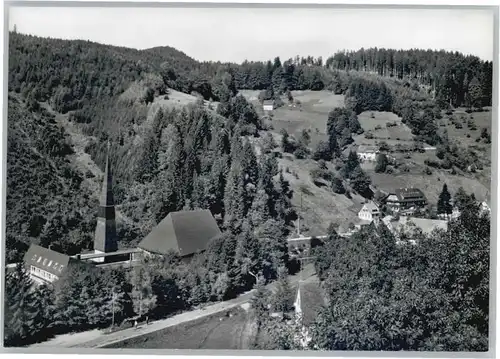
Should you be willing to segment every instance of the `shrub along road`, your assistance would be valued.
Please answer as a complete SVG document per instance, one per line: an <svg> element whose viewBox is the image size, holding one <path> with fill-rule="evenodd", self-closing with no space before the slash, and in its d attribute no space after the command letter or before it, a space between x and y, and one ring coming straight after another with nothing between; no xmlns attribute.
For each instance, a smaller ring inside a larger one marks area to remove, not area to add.
<svg viewBox="0 0 500 359"><path fill-rule="evenodd" d="M202 308L178 314L168 318L152 322L147 326L144 322L137 328L130 328L106 334L104 330L93 330L79 333L59 335L48 341L30 346L32 348L100 348L132 338L198 319L237 307L250 301L255 290L250 291L242 294L234 299L209 305ZM311 279L315 274L314 267L310 264L304 268L303 275L304 280ZM289 281L291 285L298 283L301 277L300 272L293 276L290 276ZM268 285L268 289L273 289L275 285L274 281Z"/></svg>

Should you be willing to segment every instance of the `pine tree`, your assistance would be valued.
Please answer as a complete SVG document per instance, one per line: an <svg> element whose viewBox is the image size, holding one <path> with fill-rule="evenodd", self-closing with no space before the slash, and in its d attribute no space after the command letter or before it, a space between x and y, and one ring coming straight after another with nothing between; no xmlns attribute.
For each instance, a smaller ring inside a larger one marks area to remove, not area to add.
<svg viewBox="0 0 500 359"><path fill-rule="evenodd" d="M444 184L441 192L438 199L437 208L437 212L440 214L451 214L452 212L452 206L450 202L451 200L451 196L448 190L447 185L448 184Z"/></svg>
<svg viewBox="0 0 500 359"><path fill-rule="evenodd" d="M289 136L288 132L284 129L283 128L280 132L281 136L281 145L282 151L288 153L292 151L292 147L290 143Z"/></svg>
<svg viewBox="0 0 500 359"><path fill-rule="evenodd" d="M386 171L388 163L387 157L385 154L381 153L380 152L377 156L377 162L375 168L375 172L378 173L383 173Z"/></svg>
<svg viewBox="0 0 500 359"><path fill-rule="evenodd" d="M350 151L347 160L344 165L342 169L342 171L344 178L350 178L352 172L358 167L359 167L359 159L356 152L354 151Z"/></svg>
<svg viewBox="0 0 500 359"><path fill-rule="evenodd" d="M135 178L140 182L144 183L152 180L156 174L157 168L158 145L158 141L155 135L151 130L146 135L144 143L142 147L142 152L140 158L137 162L135 172Z"/></svg>
<svg viewBox="0 0 500 359"><path fill-rule="evenodd" d="M271 215L269 205L269 197L264 189L259 189L254 200L252 204L251 213L251 222L254 227L257 227L261 225L269 219Z"/></svg>
<svg viewBox="0 0 500 359"><path fill-rule="evenodd" d="M40 321L40 307L36 305L36 299L33 294L31 281L28 274L24 268L24 264L19 263L13 273L8 273L6 277L5 316L5 342L6 346L21 346L30 342L33 338L43 327L43 322Z"/></svg>
<svg viewBox="0 0 500 359"><path fill-rule="evenodd" d="M469 108L478 108L482 106L482 90L481 85L479 81L476 77L474 77L469 84L468 89L469 104Z"/></svg>
<svg viewBox="0 0 500 359"><path fill-rule="evenodd" d="M359 165L350 173L349 177L352 188L356 191L361 195L367 197L369 196L370 188L369 188L371 181L368 175L363 171Z"/></svg>
<svg viewBox="0 0 500 359"><path fill-rule="evenodd" d="M244 231L237 236L237 245L235 253L235 259L239 266L242 275L246 275L248 279L255 285L255 277L261 269L260 257L261 259L261 250L259 242L249 225L243 225Z"/></svg>
<svg viewBox="0 0 500 359"><path fill-rule="evenodd" d="M88 327L88 318L94 314L88 313L89 307L89 303L85 303L82 299L82 290L88 281L90 269L83 265L73 264L68 266L66 274L57 282L56 295L56 300L55 304L56 308L55 323L57 327L66 330L70 329L79 330ZM89 308L94 310L94 306Z"/></svg>
<svg viewBox="0 0 500 359"><path fill-rule="evenodd" d="M268 307L269 299L271 295L264 285L264 280L261 276L257 282L256 289L255 293L251 300L251 304L252 310L256 319L258 328L259 328L266 319L266 314L269 314Z"/></svg>
<svg viewBox="0 0 500 359"><path fill-rule="evenodd" d="M332 180L332 189L334 193L340 194L344 194L345 192L345 187L344 187L342 179L337 176L335 176Z"/></svg>
<svg viewBox="0 0 500 359"><path fill-rule="evenodd" d="M241 171L241 166L237 162L232 164L229 174L224 193L224 211L225 215L224 222L227 228L230 228L237 233L241 228L241 222L245 217L245 209L248 205L245 201L245 194L244 177Z"/></svg>
<svg viewBox="0 0 500 359"><path fill-rule="evenodd" d="M272 306L274 310L278 312L287 313L292 310L292 303L293 299L292 296L292 292L288 280L288 276L284 267L280 267L278 275L278 280L276 284L276 289L272 297Z"/></svg>

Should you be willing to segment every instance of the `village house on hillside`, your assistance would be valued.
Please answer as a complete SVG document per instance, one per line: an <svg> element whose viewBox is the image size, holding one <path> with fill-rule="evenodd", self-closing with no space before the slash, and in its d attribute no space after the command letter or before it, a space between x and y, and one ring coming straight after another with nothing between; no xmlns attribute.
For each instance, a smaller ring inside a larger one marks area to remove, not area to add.
<svg viewBox="0 0 500 359"><path fill-rule="evenodd" d="M402 188L394 191L386 196L383 202L388 210L396 213L401 212L411 212L418 208L424 207L427 203L426 197L420 189L416 188Z"/></svg>
<svg viewBox="0 0 500 359"><path fill-rule="evenodd" d="M195 210L193 211L182 211L169 213L140 243L138 247L147 254L152 255L156 254L165 255L172 251L184 258L188 258L198 252L206 250L211 239L220 235L221 232L214 218L209 210Z"/></svg>
<svg viewBox="0 0 500 359"><path fill-rule="evenodd" d="M358 213L358 217L363 220L372 221L376 219L379 219L381 215L380 209L379 208L374 202L370 201L370 202L365 203L361 209Z"/></svg>
<svg viewBox="0 0 500 359"><path fill-rule="evenodd" d="M271 100L265 100L263 103L263 110L266 111L273 111L274 109L274 102Z"/></svg>
<svg viewBox="0 0 500 359"><path fill-rule="evenodd" d="M368 145L361 145L357 147L356 152L358 156L362 161L366 161L371 162L376 161L377 154L380 152L378 146Z"/></svg>

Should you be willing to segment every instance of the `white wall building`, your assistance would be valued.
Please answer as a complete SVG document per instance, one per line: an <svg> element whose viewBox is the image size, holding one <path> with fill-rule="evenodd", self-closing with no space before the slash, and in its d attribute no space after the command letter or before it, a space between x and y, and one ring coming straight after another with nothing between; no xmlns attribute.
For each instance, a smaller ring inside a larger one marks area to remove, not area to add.
<svg viewBox="0 0 500 359"><path fill-rule="evenodd" d="M380 210L376 204L372 202L369 202L364 204L360 211L358 212L358 216L361 220L370 221L370 222L376 219L380 218L381 214Z"/></svg>
<svg viewBox="0 0 500 359"><path fill-rule="evenodd" d="M373 162L376 161L377 154L379 153L379 150L377 146L375 146L359 145L356 151L359 158L363 161Z"/></svg>
<svg viewBox="0 0 500 359"><path fill-rule="evenodd" d="M267 100L263 102L263 110L266 111L273 111L274 107L273 101L269 101Z"/></svg>

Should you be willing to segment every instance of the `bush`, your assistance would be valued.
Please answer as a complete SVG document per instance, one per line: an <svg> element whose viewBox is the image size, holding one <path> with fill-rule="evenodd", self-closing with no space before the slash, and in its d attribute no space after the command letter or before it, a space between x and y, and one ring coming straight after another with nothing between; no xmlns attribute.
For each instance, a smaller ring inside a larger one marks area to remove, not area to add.
<svg viewBox="0 0 500 359"><path fill-rule="evenodd" d="M430 159L425 159L424 162L428 167L440 168L441 167L441 163L437 161Z"/></svg>
<svg viewBox="0 0 500 359"><path fill-rule="evenodd" d="M366 132L364 137L367 139L373 139L374 137L373 133L369 132Z"/></svg>
<svg viewBox="0 0 500 359"><path fill-rule="evenodd" d="M376 125L375 128L375 130L379 130L382 129L381 125Z"/></svg>
<svg viewBox="0 0 500 359"><path fill-rule="evenodd" d="M408 165L406 164L402 164L404 165L400 166L400 169L401 171L406 173L410 171L410 169Z"/></svg>
<svg viewBox="0 0 500 359"><path fill-rule="evenodd" d="M321 159L319 160L318 161L318 167L321 169L327 169L327 166L325 160Z"/></svg>
<svg viewBox="0 0 500 359"><path fill-rule="evenodd" d="M449 116L453 114L453 111L449 109L444 113Z"/></svg>
<svg viewBox="0 0 500 359"><path fill-rule="evenodd" d="M298 159L304 159L308 156L308 152L306 148L302 146L299 146L294 152L295 157Z"/></svg>
<svg viewBox="0 0 500 359"><path fill-rule="evenodd" d="M375 117L374 113L372 112L370 116L373 120Z"/></svg>

